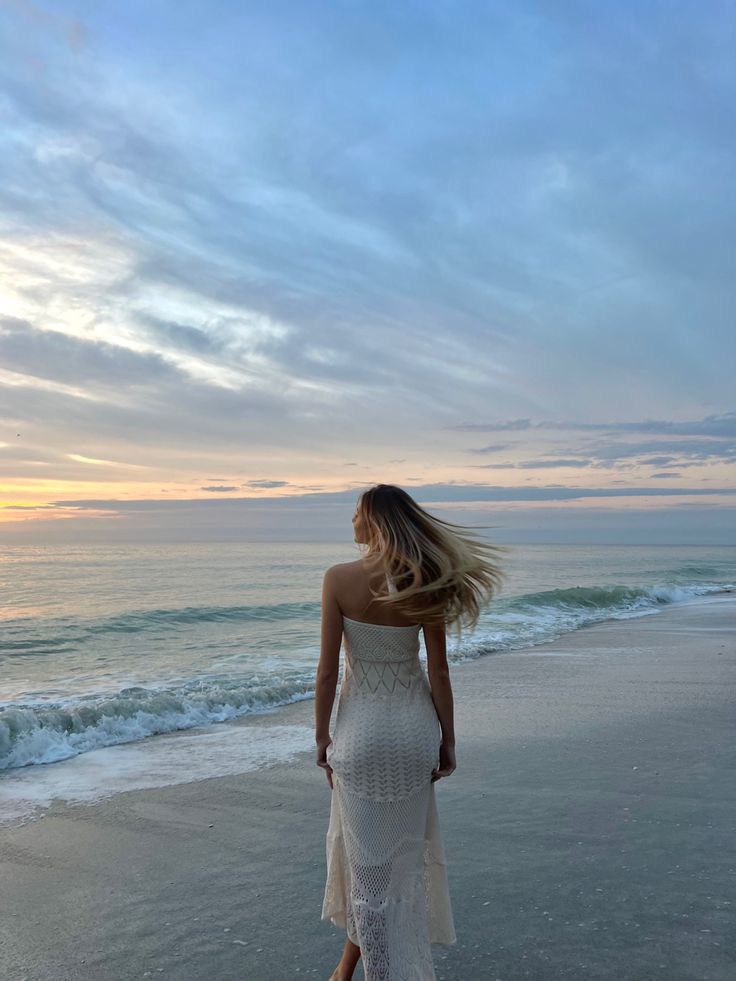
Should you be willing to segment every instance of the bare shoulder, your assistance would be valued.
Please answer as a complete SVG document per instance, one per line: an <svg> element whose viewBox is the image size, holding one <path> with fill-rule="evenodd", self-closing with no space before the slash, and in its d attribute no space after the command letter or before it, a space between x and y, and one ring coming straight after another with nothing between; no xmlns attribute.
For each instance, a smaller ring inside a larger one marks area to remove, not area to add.
<svg viewBox="0 0 736 981"><path fill-rule="evenodd" d="M358 561L339 563L333 565L327 568L325 572L325 577L329 576L332 581L338 582L354 575L361 567L361 563L359 559Z"/></svg>

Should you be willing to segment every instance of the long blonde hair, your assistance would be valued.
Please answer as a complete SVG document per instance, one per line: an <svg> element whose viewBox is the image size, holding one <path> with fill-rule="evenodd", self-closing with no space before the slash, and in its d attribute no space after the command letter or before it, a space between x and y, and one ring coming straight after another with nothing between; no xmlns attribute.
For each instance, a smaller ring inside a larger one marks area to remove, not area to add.
<svg viewBox="0 0 736 981"><path fill-rule="evenodd" d="M425 511L407 492L395 485L377 484L362 493L357 506L366 531L367 561L369 572L388 574L397 590L386 597L371 588L371 594L376 601L400 610L419 623L440 623L453 628L459 639L463 626L472 630L476 625L481 611L501 588L505 575L497 561L509 548L480 540L469 527L442 520Z"/></svg>

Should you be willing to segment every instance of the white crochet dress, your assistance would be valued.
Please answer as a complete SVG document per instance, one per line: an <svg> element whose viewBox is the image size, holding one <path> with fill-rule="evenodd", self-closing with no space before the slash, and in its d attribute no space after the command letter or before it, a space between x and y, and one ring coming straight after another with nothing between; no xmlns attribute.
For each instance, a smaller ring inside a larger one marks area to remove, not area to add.
<svg viewBox="0 0 736 981"><path fill-rule="evenodd" d="M333 771L330 817L326 840L327 874L321 918L345 929L350 940L360 947L365 981L436 981L430 943L453 944L456 939L431 771L439 764L440 728L428 681L419 658L419 624L402 627L366 623L344 617L345 660L333 734L325 756Z"/></svg>

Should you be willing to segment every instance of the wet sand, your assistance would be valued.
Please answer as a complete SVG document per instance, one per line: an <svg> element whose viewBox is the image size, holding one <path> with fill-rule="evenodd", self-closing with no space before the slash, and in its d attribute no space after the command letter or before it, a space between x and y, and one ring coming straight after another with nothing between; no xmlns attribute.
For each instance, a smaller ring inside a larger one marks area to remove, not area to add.
<svg viewBox="0 0 736 981"><path fill-rule="evenodd" d="M720 596L669 608L653 616L598 624L526 651L495 655L453 667L458 770L436 786L458 942L452 947L434 946L437 981L594 981L735 981L736 961L736 596ZM310 750L287 762L251 772L161 788L131 791L91 805L52 804L42 819L0 830L0 976L3 981L127 981L165 977L177 981L327 981L341 951L344 933L320 919L330 789ZM232 723L238 727L312 724L312 700Z"/></svg>

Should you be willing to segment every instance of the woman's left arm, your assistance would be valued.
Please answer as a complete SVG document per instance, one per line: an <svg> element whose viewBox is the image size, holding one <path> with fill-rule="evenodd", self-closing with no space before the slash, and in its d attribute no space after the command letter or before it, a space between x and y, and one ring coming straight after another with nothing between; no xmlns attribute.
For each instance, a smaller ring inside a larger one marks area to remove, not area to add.
<svg viewBox="0 0 736 981"><path fill-rule="evenodd" d="M321 623L321 643L320 658L316 678L315 701L315 736L317 745L330 743L329 726L339 673L339 658L343 632L342 613L336 599L334 588L334 570L330 567L323 576Z"/></svg>

